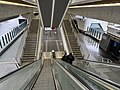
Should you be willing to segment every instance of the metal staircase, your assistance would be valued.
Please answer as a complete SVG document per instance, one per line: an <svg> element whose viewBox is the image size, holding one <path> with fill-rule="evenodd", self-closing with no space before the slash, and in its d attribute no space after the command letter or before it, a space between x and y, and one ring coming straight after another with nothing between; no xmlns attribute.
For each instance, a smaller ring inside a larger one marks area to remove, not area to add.
<svg viewBox="0 0 120 90"><path fill-rule="evenodd" d="M78 46L77 40L75 36L74 35L73 31L72 30L71 24L70 24L69 20L64 20L64 24L66 31L69 41L71 47L74 57L78 59L82 59L82 54L80 50L80 46Z"/></svg>
<svg viewBox="0 0 120 90"><path fill-rule="evenodd" d="M23 53L22 58L22 63L25 63L34 61L36 57L36 53L37 45L36 46L37 40L37 39L38 25L39 27L38 23L39 25L39 19L33 19L31 23L29 28L29 32L27 38L26 37L26 42Z"/></svg>

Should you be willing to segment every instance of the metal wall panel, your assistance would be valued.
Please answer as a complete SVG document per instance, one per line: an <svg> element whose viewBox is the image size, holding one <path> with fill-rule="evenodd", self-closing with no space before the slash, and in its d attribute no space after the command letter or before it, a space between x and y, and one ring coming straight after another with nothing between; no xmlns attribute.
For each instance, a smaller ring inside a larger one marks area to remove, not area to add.
<svg viewBox="0 0 120 90"><path fill-rule="evenodd" d="M63 16L69 1L70 0L55 0L54 13L53 22L52 27L58 27Z"/></svg>

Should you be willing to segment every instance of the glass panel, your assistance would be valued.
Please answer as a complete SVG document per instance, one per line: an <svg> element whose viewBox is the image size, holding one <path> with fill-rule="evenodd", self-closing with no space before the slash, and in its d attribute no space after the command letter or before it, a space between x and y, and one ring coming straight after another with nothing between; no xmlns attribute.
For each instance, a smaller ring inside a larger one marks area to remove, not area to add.
<svg viewBox="0 0 120 90"><path fill-rule="evenodd" d="M0 46L2 49L2 44L0 40Z"/></svg>
<svg viewBox="0 0 120 90"><path fill-rule="evenodd" d="M3 35L2 38L3 44L5 47L5 43Z"/></svg>
<svg viewBox="0 0 120 90"><path fill-rule="evenodd" d="M64 68L60 67L62 66L57 63L55 63L57 62L53 60L53 67L55 71L57 77L58 77L60 83L60 87L61 86L63 90L88 90L88 88L86 87L80 82L69 73L68 74L68 70L67 72Z"/></svg>
<svg viewBox="0 0 120 90"><path fill-rule="evenodd" d="M9 33L7 33L8 40L10 41Z"/></svg>
<svg viewBox="0 0 120 90"><path fill-rule="evenodd" d="M90 67L89 68L88 63L83 64L83 62L80 67L84 66L85 65L86 68L83 69L84 68L80 69L79 69L75 67L74 67L71 65L65 62L61 61L60 62L61 64L74 75L79 78L76 79L78 79L84 83L84 84L90 88L92 89L90 90L112 90L110 89L114 90L118 90L118 87L115 86L110 83L110 80L109 83L105 81L104 82L102 78L102 80L94 76L94 74L90 74L86 72L85 72L87 67L88 70ZM118 84L112 83L116 85ZM98 65L97 65L98 67L100 66ZM91 66L93 66L92 64ZM106 80L105 78L104 80Z"/></svg>
<svg viewBox="0 0 120 90"><path fill-rule="evenodd" d="M99 32L99 40L101 36L101 32Z"/></svg>
<svg viewBox="0 0 120 90"><path fill-rule="evenodd" d="M12 36L14 39L14 28L12 31Z"/></svg>
<svg viewBox="0 0 120 90"><path fill-rule="evenodd" d="M97 29L101 28L100 24L98 23L92 23L90 27L91 28L97 28Z"/></svg>
<svg viewBox="0 0 120 90"><path fill-rule="evenodd" d="M8 43L7 36L5 33L5 37L6 43Z"/></svg>
<svg viewBox="0 0 120 90"><path fill-rule="evenodd" d="M10 38L12 41L12 32L9 32Z"/></svg>
<svg viewBox="0 0 120 90"><path fill-rule="evenodd" d="M42 66L41 61L43 60L39 60L35 62L21 69L20 69L13 73L7 76L2 78L1 80L0 78L0 90L11 90L9 89L14 90L24 90L25 88L28 84L35 74L41 67Z"/></svg>

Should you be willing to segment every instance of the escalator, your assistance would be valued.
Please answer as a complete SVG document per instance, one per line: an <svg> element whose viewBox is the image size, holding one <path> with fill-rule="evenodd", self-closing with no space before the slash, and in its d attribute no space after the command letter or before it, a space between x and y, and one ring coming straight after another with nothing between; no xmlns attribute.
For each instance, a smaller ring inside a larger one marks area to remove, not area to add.
<svg viewBox="0 0 120 90"><path fill-rule="evenodd" d="M38 89L45 90L55 90L55 87L52 73L51 64L51 60L49 59L44 59L44 63L43 68L35 84L33 88L33 90L40 90Z"/></svg>
<svg viewBox="0 0 120 90"><path fill-rule="evenodd" d="M72 90L118 90L120 89L120 85L116 83L108 81L107 80L97 76L91 73L80 68L76 68L76 67L69 64L58 59L52 59L54 58L48 59L42 59L42 58L39 60L37 60L14 71L0 78L0 90L36 90Z"/></svg>
<svg viewBox="0 0 120 90"><path fill-rule="evenodd" d="M73 66L65 62L61 61L58 62L65 68L74 76L90 90L119 90L120 86L120 76L119 74L120 66L116 65L109 64L96 62L90 61L80 60L79 65L74 66L73 64ZM95 71L92 67L96 68L96 73ZM117 71L119 72L114 72ZM94 67L95 66L97 67Z"/></svg>

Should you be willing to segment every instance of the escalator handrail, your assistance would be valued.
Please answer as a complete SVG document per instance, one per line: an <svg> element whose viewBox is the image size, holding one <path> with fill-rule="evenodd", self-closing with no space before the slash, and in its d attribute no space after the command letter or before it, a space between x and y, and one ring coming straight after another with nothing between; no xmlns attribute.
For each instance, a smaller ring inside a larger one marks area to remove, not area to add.
<svg viewBox="0 0 120 90"><path fill-rule="evenodd" d="M74 68L78 69L88 74L89 75L94 76L94 77L99 79L114 86L120 88L120 84L118 84L114 82L108 81L108 80L101 77L97 75L92 73L93 72L89 72L74 65L71 66L76 67ZM65 61L61 61L57 63L63 62ZM62 66L64 67L63 64ZM68 71L70 72L69 69Z"/></svg>
<svg viewBox="0 0 120 90"><path fill-rule="evenodd" d="M11 72L4 76L0 77L0 82L6 80L6 78L12 75L13 74L14 74L24 68L29 66L34 63L41 60L41 59L37 60L36 60L30 63L19 68L18 69Z"/></svg>
<svg viewBox="0 0 120 90"><path fill-rule="evenodd" d="M61 68L62 68L62 69L67 75L73 79L73 81L75 81L77 85L81 87L82 85L82 88L85 88L82 90L90 90L80 82L79 83L79 79L78 81L76 77L75 77L65 68L58 62L56 61L58 60L53 59L54 62ZM79 85L80 83L81 85Z"/></svg>

